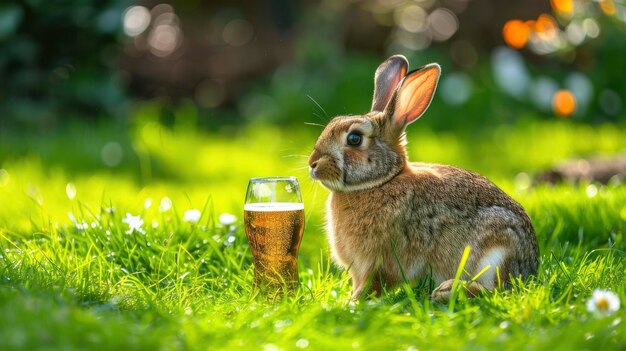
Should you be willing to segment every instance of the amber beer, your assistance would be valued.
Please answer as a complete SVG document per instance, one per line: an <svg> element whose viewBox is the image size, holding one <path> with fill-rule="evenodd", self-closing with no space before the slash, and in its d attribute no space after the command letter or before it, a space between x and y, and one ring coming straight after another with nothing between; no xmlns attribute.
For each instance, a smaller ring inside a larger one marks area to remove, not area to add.
<svg viewBox="0 0 626 351"><path fill-rule="evenodd" d="M255 285L260 286L294 286L298 281L297 256L302 237L304 226L304 207L302 203L278 203L249 203L244 205L244 220L246 234L254 257L255 273Z"/></svg>

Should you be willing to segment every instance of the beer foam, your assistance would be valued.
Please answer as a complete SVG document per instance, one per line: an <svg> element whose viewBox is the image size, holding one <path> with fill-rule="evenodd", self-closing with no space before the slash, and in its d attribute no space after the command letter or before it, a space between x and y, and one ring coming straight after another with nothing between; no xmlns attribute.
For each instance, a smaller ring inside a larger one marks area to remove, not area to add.
<svg viewBox="0 0 626 351"><path fill-rule="evenodd" d="M244 205L244 211L261 211L265 212L276 211L285 211L304 210L304 203L276 202L272 203L250 203Z"/></svg>

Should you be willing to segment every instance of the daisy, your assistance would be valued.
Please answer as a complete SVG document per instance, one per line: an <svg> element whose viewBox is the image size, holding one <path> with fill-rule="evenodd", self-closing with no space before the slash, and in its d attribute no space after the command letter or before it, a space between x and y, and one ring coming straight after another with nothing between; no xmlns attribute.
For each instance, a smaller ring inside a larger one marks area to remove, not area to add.
<svg viewBox="0 0 626 351"><path fill-rule="evenodd" d="M620 309L620 300L618 296L614 293L608 290L596 289L592 292L592 297L587 301L586 306L588 311L602 317L610 315Z"/></svg>
<svg viewBox="0 0 626 351"><path fill-rule="evenodd" d="M143 226L144 222L139 215L135 216L129 213L126 213L126 217L121 221L129 226L129 230L125 233L130 234L134 232L134 231L142 233L146 234L145 233L145 232L142 228L142 224Z"/></svg>
<svg viewBox="0 0 626 351"><path fill-rule="evenodd" d="M227 226L231 225L236 222L237 217L229 213L224 213L219 216L219 222L225 226Z"/></svg>
<svg viewBox="0 0 626 351"><path fill-rule="evenodd" d="M199 220L201 216L201 212L199 210L195 209L190 209L186 211L185 211L184 215L183 220L187 222L197 223Z"/></svg>

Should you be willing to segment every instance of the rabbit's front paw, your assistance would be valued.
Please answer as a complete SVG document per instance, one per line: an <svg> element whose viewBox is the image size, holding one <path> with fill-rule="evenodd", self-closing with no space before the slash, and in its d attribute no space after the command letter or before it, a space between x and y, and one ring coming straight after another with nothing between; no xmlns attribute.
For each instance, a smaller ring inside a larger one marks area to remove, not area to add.
<svg viewBox="0 0 626 351"><path fill-rule="evenodd" d="M435 302L444 303L448 302L451 296L454 279L450 279L441 283L431 294L431 300ZM474 297L481 293L485 288L478 283L473 281L468 284L468 283L464 281L460 281L459 284L463 287L465 292L468 297Z"/></svg>
<svg viewBox="0 0 626 351"><path fill-rule="evenodd" d="M431 300L436 302L443 303L449 301L451 295L453 283L454 283L454 279L450 279L441 283L431 294Z"/></svg>

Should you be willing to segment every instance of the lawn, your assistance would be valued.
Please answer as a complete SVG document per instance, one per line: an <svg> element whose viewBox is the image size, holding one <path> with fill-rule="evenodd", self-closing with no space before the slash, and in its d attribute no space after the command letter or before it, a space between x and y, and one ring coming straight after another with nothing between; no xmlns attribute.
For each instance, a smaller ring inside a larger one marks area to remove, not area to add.
<svg viewBox="0 0 626 351"><path fill-rule="evenodd" d="M609 155L626 150L626 130L620 125L587 126L567 120L528 122L469 131L436 132L417 123L408 130L410 159L459 165L486 175L527 208L537 233L541 254L539 275L526 282L516 281L513 289L444 304L430 303L426 283L385 292L382 297L355 302L350 300L350 279L331 264L323 231L323 208L327 191L307 178L306 159L321 128L310 125L291 127L251 126L204 131L182 124L167 126L140 116L127 128L106 123L78 124L39 136L0 134L0 349L5 350L217 349L406 350L502 349L603 350L626 349L625 308L603 319L587 311L585 304L595 288L610 289L625 301L626 185L620 184L534 185L532 175L558 161L576 156ZM301 286L292 295L263 297L252 289L253 267L241 220L247 178L267 175L293 175L299 177L305 202L306 225L299 263ZM186 210L201 210L199 222L184 221ZM141 216L140 230L129 231L129 216ZM219 216L231 212L238 219L232 224L220 223Z"/></svg>

